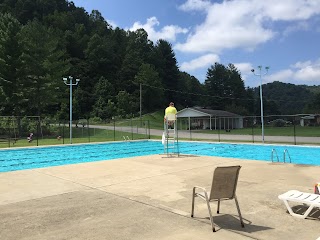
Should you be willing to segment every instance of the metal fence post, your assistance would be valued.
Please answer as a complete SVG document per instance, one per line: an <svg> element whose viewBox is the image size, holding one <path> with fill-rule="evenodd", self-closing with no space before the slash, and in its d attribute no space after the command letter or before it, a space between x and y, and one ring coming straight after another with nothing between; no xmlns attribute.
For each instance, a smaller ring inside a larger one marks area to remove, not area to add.
<svg viewBox="0 0 320 240"><path fill-rule="evenodd" d="M65 123L63 121L62 133L63 143L64 145L64 140L65 138L64 133Z"/></svg>
<svg viewBox="0 0 320 240"><path fill-rule="evenodd" d="M114 131L114 142L116 137L115 131L115 127L116 129L115 124L115 118L113 117Z"/></svg>
<svg viewBox="0 0 320 240"><path fill-rule="evenodd" d="M87 126L88 134L89 144L91 142L90 137L90 132L89 121L89 117L87 120Z"/></svg>
<svg viewBox="0 0 320 240"><path fill-rule="evenodd" d="M9 132L9 141L8 142L10 148L11 142L11 133L10 120L10 116L9 118L9 122L8 126Z"/></svg>
<svg viewBox="0 0 320 240"><path fill-rule="evenodd" d="M220 143L220 133L221 123L221 119L219 116L218 120L219 118L219 122L218 135L218 140Z"/></svg>
<svg viewBox="0 0 320 240"><path fill-rule="evenodd" d="M254 144L254 120L252 117L252 122L251 126L252 132L252 141Z"/></svg>
<svg viewBox="0 0 320 240"><path fill-rule="evenodd" d="M41 122L40 117L38 117L37 126L37 146L39 146L38 142L39 144L39 131Z"/></svg>
<svg viewBox="0 0 320 240"><path fill-rule="evenodd" d="M132 118L130 119L131 123L131 136L132 138L131 139L133 140L133 122Z"/></svg>
<svg viewBox="0 0 320 240"><path fill-rule="evenodd" d="M293 123L294 137L294 145L296 145L296 133L295 120L295 116L293 116Z"/></svg>

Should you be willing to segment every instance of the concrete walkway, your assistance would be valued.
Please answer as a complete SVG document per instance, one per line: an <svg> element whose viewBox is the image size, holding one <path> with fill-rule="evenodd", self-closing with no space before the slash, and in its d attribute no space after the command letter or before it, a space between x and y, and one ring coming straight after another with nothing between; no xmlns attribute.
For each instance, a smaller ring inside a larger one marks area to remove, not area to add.
<svg viewBox="0 0 320 240"><path fill-rule="evenodd" d="M0 173L0 240L36 240L82 239L97 240L110 239L125 240L158 239L162 240L205 239L225 240L230 239L263 239L267 240L280 239L301 239L316 240L320 235L320 213L313 211L313 219L297 219L288 214L284 205L276 196L291 189L312 192L314 183L319 181L320 167L288 164L275 164L259 161L250 161L227 158L190 156L170 157L156 155L45 168L4 173ZM205 202L196 199L195 218L190 217L192 187L196 185L210 187L213 171L216 166L241 165L237 194L240 206L245 222L245 228L241 228L234 201L221 202L220 214L215 214L216 204L212 205L217 232L212 233ZM295 211L303 211L305 206L296 206Z"/></svg>

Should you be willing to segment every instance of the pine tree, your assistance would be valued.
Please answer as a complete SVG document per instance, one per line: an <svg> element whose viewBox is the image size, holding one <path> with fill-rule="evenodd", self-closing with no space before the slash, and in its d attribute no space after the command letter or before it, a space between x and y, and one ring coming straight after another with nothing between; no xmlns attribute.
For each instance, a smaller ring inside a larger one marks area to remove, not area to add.
<svg viewBox="0 0 320 240"><path fill-rule="evenodd" d="M21 57L22 53L21 45L19 41L20 36L19 33L21 29L21 24L10 14L0 14L0 90L0 94L2 101L1 115L23 115L24 113L22 106L23 99L22 95L22 91L21 87L22 83L23 70Z"/></svg>

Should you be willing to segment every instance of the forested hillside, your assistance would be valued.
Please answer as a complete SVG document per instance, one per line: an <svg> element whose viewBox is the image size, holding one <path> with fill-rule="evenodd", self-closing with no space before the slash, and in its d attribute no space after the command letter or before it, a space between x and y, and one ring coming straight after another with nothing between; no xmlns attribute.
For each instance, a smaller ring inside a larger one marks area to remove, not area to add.
<svg viewBox="0 0 320 240"><path fill-rule="evenodd" d="M69 103L69 88L63 82L61 78L71 76L80 80L73 92L73 107L74 119L81 118L98 117L102 119L138 115L140 108L140 94L142 94L142 112L146 113L165 108L170 101L174 101L178 108L200 106L229 111L244 115L260 115L259 94L255 89L246 89L240 73L232 63L226 66L214 62L207 71L207 76L204 83L187 73L180 71L171 43L161 39L156 42L149 41L147 33L143 28L133 32L117 28L113 29L97 10L88 13L84 10L65 0L0 0L0 115L35 115L55 117L61 119L68 119ZM265 109L267 114L301 113L301 111L313 111L320 105L316 93L307 88L281 85L273 88L273 83L264 86ZM290 101L290 96L297 99Z"/></svg>
<svg viewBox="0 0 320 240"><path fill-rule="evenodd" d="M308 105L313 101L315 94L308 89L307 86L301 85L297 85L280 82L277 81L263 85L263 94L265 99L266 99L265 103L265 107L268 112L269 108L273 106L274 109L273 114L277 113L278 114L294 114L308 112L312 113L314 111L308 111ZM258 93L259 89L254 90Z"/></svg>

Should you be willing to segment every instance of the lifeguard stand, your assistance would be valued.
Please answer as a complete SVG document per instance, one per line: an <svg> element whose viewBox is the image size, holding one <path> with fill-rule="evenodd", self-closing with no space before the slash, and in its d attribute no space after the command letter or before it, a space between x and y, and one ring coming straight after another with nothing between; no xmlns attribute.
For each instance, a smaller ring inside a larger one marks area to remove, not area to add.
<svg viewBox="0 0 320 240"><path fill-rule="evenodd" d="M170 113L165 116L164 126L164 130L162 138L162 142L164 146L164 153L168 155L179 155L178 136L176 114L174 114Z"/></svg>

